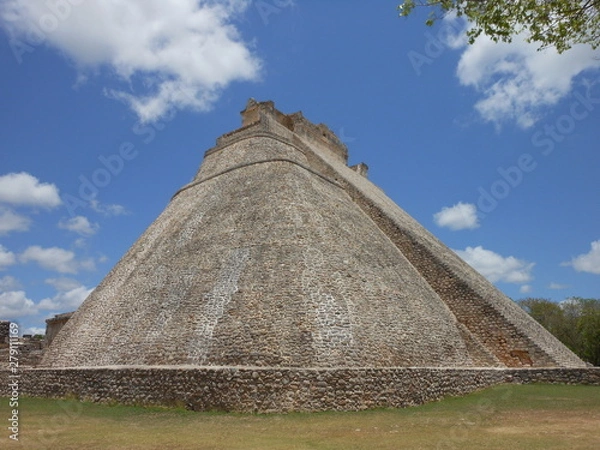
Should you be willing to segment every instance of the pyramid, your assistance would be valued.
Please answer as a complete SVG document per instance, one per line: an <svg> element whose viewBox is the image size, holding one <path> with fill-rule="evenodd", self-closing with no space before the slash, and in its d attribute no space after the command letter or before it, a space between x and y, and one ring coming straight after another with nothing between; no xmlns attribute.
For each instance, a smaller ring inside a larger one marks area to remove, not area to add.
<svg viewBox="0 0 600 450"><path fill-rule="evenodd" d="M242 114L242 127L219 138L215 147L207 151L195 179L174 194L169 204L79 308L54 339L41 364L47 368L126 366L163 366L321 368L375 368L398 367L461 368L585 367L584 363L516 305L393 202L367 178L366 164L347 167L347 147L324 125L310 123L300 112L287 115L277 110L273 103L250 100Z"/></svg>

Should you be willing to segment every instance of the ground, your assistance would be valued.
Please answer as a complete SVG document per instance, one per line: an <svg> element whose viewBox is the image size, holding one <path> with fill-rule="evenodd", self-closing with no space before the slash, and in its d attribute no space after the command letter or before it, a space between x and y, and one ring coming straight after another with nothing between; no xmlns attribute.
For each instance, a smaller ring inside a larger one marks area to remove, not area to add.
<svg viewBox="0 0 600 450"><path fill-rule="evenodd" d="M24 448L31 449L58 448L62 450L79 449L246 449L296 449L395 449L595 449L600 439L600 387L552 385L503 385L459 398L452 398L418 407L402 409L385 409L356 412L332 412L254 415L250 414L200 413L177 409L148 408L84 403L74 400L20 399L20 442L9 442L8 435L0 436L1 448ZM8 399L0 399L3 412L7 409Z"/></svg>

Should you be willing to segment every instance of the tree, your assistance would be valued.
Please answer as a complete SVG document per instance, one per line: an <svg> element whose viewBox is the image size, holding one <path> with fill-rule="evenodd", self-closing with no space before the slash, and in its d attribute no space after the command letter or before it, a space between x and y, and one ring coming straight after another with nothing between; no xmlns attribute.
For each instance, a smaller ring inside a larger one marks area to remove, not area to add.
<svg viewBox="0 0 600 450"><path fill-rule="evenodd" d="M553 302L547 299L531 298L522 299L517 302L523 309L577 355L584 360L596 366L600 366L600 299L587 299L576 297L572 297L560 303Z"/></svg>
<svg viewBox="0 0 600 450"><path fill-rule="evenodd" d="M405 0L398 8L401 16L409 16L416 6L432 9L425 24L432 25L439 19L450 13L467 18L472 27L467 31L470 45L483 33L495 41L511 42L513 36L522 32L527 34L527 41L541 44L541 48L555 47L559 54L579 43L588 44L594 49L600 47L600 0L420 0Z"/></svg>
<svg viewBox="0 0 600 450"><path fill-rule="evenodd" d="M592 299L587 299L575 298L581 308L581 313L580 318L577 324L577 330L581 337L581 357L585 360L597 366L600 366L600 300Z"/></svg>

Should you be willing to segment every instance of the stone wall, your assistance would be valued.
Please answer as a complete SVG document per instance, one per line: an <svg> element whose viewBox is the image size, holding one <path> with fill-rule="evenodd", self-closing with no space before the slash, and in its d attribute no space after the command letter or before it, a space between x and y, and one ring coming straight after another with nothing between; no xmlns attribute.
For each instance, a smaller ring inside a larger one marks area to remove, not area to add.
<svg viewBox="0 0 600 450"><path fill-rule="evenodd" d="M51 344L54 339L58 333L68 321L75 312L69 312L67 313L58 314L51 318L46 320L46 330L44 340L44 346L46 347Z"/></svg>
<svg viewBox="0 0 600 450"><path fill-rule="evenodd" d="M36 367L42 359L43 355L42 340L38 339L34 339L28 335L14 339L11 346L8 345L0 346L0 361L7 365L9 360L11 347L15 347L18 348L18 362L19 366Z"/></svg>
<svg viewBox="0 0 600 450"><path fill-rule="evenodd" d="M9 341L9 337L10 321L0 321L0 348L3 347L7 346Z"/></svg>
<svg viewBox="0 0 600 450"><path fill-rule="evenodd" d="M23 396L58 398L72 396L88 401L144 405L178 406L200 411L276 412L338 410L359 410L372 408L413 406L440 399L446 396L462 395L500 383L555 383L600 385L600 368L574 369L545 368L527 369L503 369L383 368L302 369L298 368L232 367L109 367L103 368L49 369L23 369L19 383L19 393ZM0 371L0 397L9 395L8 371Z"/></svg>

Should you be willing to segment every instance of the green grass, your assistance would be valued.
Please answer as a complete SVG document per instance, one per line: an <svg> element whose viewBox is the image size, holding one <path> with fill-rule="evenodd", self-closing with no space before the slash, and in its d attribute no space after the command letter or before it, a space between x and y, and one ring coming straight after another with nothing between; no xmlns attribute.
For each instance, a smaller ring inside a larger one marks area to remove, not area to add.
<svg viewBox="0 0 600 450"><path fill-rule="evenodd" d="M190 412L185 410L102 405L75 401L25 398L20 401L20 440L17 444L8 440L8 431L4 426L0 440L0 448L16 448L37 449L50 448L91 450L96 449L284 449L497 449L597 449L600 441L600 387L552 385L503 385L459 398L452 398L418 407L403 409L383 409L358 412L297 413L264 415ZM0 402L0 419L8 423L8 401L4 397Z"/></svg>

